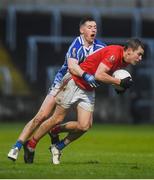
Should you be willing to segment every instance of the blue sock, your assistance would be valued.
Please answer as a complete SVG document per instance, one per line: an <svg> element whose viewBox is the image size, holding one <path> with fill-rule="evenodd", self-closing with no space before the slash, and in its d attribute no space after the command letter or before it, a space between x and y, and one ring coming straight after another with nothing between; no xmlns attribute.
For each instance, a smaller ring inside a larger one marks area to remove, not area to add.
<svg viewBox="0 0 154 180"><path fill-rule="evenodd" d="M23 142L19 140L19 142L18 140L14 146L15 147L16 147L20 150L22 148L23 144Z"/></svg>
<svg viewBox="0 0 154 180"><path fill-rule="evenodd" d="M61 150L66 146L64 142L64 140L61 141L57 143L56 142L56 147L60 150Z"/></svg>

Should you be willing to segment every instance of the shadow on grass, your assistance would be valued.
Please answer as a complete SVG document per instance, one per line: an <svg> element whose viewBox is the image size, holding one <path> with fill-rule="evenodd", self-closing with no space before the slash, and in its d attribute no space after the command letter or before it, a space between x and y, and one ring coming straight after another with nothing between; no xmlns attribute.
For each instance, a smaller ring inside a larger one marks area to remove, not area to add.
<svg viewBox="0 0 154 180"><path fill-rule="evenodd" d="M66 164L71 165L69 164L73 165L86 164L94 164L97 165L95 164L102 165L104 167L119 167L117 168L122 167L130 167L132 169L140 169L139 164L135 163L127 163L123 162L111 163L113 162L109 163L111 162L107 163L103 163L97 160L89 160L91 161L87 161L81 162L82 161L78 162L69 162L67 161L66 163L66 161L60 164Z"/></svg>

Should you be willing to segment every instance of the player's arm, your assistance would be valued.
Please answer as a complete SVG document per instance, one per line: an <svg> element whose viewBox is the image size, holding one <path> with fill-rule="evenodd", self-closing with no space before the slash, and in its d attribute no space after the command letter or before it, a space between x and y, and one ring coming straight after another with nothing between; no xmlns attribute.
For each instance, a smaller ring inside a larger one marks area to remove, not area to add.
<svg viewBox="0 0 154 180"><path fill-rule="evenodd" d="M111 84L120 85L121 80L113 77L108 74L108 73L110 69L110 68L105 65L106 64L100 63L96 71L95 75L95 79L102 82L107 84Z"/></svg>
<svg viewBox="0 0 154 180"><path fill-rule="evenodd" d="M101 62L97 69L95 75L95 79L98 81L100 81L104 83L109 84L119 85L125 89L129 88L133 83L132 79L129 77L122 79L121 80L113 77L108 74L108 73L110 69L111 68L107 67L108 66L102 63Z"/></svg>
<svg viewBox="0 0 154 180"><path fill-rule="evenodd" d="M94 76L89 74L82 70L80 66L79 67L78 62L77 60L73 58L69 58L68 61L68 67L71 74L81 77L92 87L97 87L99 84L95 81L95 77Z"/></svg>
<svg viewBox="0 0 154 180"><path fill-rule="evenodd" d="M80 67L78 64L78 60L74 58L68 58L68 66L70 73L77 76L82 77L82 76L84 72Z"/></svg>

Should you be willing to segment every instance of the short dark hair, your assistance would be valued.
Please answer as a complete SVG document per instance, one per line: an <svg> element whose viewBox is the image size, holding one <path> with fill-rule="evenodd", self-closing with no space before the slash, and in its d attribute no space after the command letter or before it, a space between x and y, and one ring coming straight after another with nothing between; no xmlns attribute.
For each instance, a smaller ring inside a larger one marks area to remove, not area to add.
<svg viewBox="0 0 154 180"><path fill-rule="evenodd" d="M82 18L79 24L79 27L81 27L85 22L90 21L94 21L96 20L92 17L90 16L86 16Z"/></svg>
<svg viewBox="0 0 154 180"><path fill-rule="evenodd" d="M126 49L131 48L134 50L138 49L139 45L140 46L144 49L144 44L141 42L142 41L137 38L132 38L128 40L127 41L125 45L124 46L125 51Z"/></svg>

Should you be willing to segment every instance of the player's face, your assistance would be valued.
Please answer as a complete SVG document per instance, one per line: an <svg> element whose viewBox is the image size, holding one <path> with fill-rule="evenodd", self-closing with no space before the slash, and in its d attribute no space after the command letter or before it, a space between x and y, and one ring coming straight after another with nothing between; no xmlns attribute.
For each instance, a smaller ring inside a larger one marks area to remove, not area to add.
<svg viewBox="0 0 154 180"><path fill-rule="evenodd" d="M86 21L80 28L80 32L84 37L85 41L89 44L92 44L96 36L97 32L97 26L95 21Z"/></svg>
<svg viewBox="0 0 154 180"><path fill-rule="evenodd" d="M143 56L144 52L143 48L140 46L139 45L138 49L134 50L130 48L128 50L127 62L133 65L135 65L141 61Z"/></svg>

